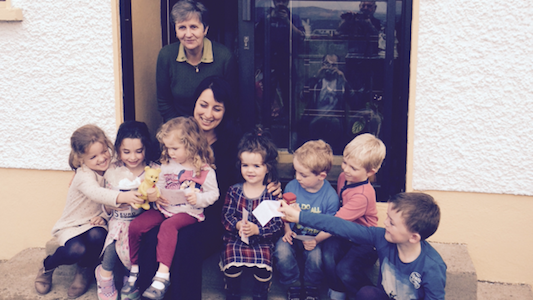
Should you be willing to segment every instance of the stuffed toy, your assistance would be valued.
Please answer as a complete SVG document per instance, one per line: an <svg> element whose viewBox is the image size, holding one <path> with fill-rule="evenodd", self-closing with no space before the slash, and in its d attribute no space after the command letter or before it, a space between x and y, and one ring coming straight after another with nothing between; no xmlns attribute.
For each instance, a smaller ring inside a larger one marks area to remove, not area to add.
<svg viewBox="0 0 533 300"><path fill-rule="evenodd" d="M150 207L149 202L153 202L157 200L160 196L160 192L156 185L156 183L158 180L161 170L160 168L154 169L146 165L145 170L144 179L140 185L137 191L142 195L138 197L146 201L140 205L134 205L135 209L141 207L147 211Z"/></svg>

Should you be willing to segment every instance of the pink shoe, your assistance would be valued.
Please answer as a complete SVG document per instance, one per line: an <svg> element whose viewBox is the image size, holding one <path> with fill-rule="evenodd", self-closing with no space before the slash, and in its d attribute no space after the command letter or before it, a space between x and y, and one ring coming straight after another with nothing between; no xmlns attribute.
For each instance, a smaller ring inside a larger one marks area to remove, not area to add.
<svg viewBox="0 0 533 300"><path fill-rule="evenodd" d="M116 290L113 276L111 279L103 280L100 274L101 265L100 265L96 268L95 273L95 274L97 285L97 295L99 300L117 300L118 294L117 290Z"/></svg>

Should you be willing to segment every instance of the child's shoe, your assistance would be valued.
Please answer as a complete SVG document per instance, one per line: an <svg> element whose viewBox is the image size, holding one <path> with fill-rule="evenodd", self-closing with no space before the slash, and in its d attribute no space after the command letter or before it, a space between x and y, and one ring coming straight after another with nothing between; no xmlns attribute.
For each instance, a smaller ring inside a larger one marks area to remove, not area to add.
<svg viewBox="0 0 533 300"><path fill-rule="evenodd" d="M95 270L95 274L97 286L97 295L99 300L116 300L118 296L117 290L116 290L114 282L114 278L112 277L109 279L103 279L99 271L103 268L100 264Z"/></svg>
<svg viewBox="0 0 533 300"><path fill-rule="evenodd" d="M290 288L289 286L287 297L288 300L300 300L301 298L301 287L299 286L291 286Z"/></svg>
<svg viewBox="0 0 533 300"><path fill-rule="evenodd" d="M153 279L152 285L146 289L142 296L149 299L156 300L162 300L170 284L170 281L164 278L163 278L156 276ZM159 282L163 284L163 289L159 289L153 286L153 284L155 281Z"/></svg>
<svg viewBox="0 0 533 300"><path fill-rule="evenodd" d="M241 298L241 276L233 277L225 276L225 284L226 296L226 300L240 300Z"/></svg>
<svg viewBox="0 0 533 300"><path fill-rule="evenodd" d="M342 292L336 291L330 288L328 291L328 295L329 299L334 300L345 300L346 298L346 296L344 292Z"/></svg>
<svg viewBox="0 0 533 300"><path fill-rule="evenodd" d="M319 300L319 292L317 287L313 286L306 286L305 289L305 300Z"/></svg>
<svg viewBox="0 0 533 300"><path fill-rule="evenodd" d="M37 276L35 280L35 288L38 294L43 295L47 294L51 289L52 283L52 276L55 269L47 270L45 270L44 264L43 262L43 266L39 269Z"/></svg>
<svg viewBox="0 0 533 300"><path fill-rule="evenodd" d="M82 267L78 266L74 279L72 283L67 292L68 298L73 299L78 297L84 294L88 289L93 279L92 274L93 271L92 268L86 267Z"/></svg>
<svg viewBox="0 0 533 300"><path fill-rule="evenodd" d="M129 277L126 277L125 281L124 279L124 284L121 290L121 300L139 300L140 298L140 293L136 285L136 279L133 283L129 281ZM138 273L130 272L130 277L138 278Z"/></svg>
<svg viewBox="0 0 533 300"><path fill-rule="evenodd" d="M260 281L256 278L253 289L253 300L267 300L268 298L268 293L270 286L271 282L270 280L265 282Z"/></svg>

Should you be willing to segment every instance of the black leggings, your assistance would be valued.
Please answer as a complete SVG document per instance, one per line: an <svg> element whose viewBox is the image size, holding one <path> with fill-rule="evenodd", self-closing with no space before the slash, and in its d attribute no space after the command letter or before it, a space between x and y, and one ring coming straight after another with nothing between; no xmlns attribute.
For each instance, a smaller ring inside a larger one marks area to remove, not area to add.
<svg viewBox="0 0 533 300"><path fill-rule="evenodd" d="M253 271L254 276L256 280L263 282L266 282L270 280L272 276L272 272L264 268L252 267L251 268ZM224 274L229 277L239 277L242 273L243 270L249 267L242 266L238 267L234 266L231 266L231 267L224 271Z"/></svg>
<svg viewBox="0 0 533 300"><path fill-rule="evenodd" d="M106 229L99 227L94 227L79 235L68 240L65 245L58 248L53 255L47 257L44 262L45 269L48 270L53 269L61 265L70 265L76 263L81 267L94 267L98 264L100 255L107 233Z"/></svg>

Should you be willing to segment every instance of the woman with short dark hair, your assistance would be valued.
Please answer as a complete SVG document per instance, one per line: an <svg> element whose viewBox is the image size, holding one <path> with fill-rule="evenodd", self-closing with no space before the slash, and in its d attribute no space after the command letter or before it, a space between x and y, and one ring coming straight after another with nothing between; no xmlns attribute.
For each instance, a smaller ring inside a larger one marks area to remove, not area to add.
<svg viewBox="0 0 533 300"><path fill-rule="evenodd" d="M165 122L175 117L182 116L189 116L196 100L193 96L195 89L202 80L211 76L219 76L226 79L233 89L237 78L237 65L235 57L229 49L223 45L210 40L206 37L209 27L208 11L202 3L194 0L180 0L172 7L171 14L179 42L167 45L160 50L157 62L156 77L158 110Z"/></svg>

